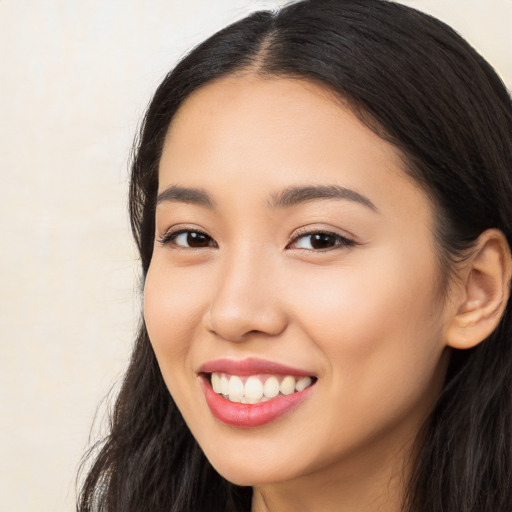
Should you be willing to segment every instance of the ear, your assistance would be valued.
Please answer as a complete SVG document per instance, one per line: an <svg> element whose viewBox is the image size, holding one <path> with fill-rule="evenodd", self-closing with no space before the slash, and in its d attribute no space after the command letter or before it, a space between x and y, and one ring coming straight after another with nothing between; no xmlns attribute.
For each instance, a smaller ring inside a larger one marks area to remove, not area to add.
<svg viewBox="0 0 512 512"><path fill-rule="evenodd" d="M459 278L453 298L454 313L445 332L445 341L448 346L458 349L467 349L475 346L488 337L498 325L506 307L510 292L511 268L512 268L510 250L505 237L502 232L496 229L489 229L481 234L469 258L463 262L457 272Z"/></svg>

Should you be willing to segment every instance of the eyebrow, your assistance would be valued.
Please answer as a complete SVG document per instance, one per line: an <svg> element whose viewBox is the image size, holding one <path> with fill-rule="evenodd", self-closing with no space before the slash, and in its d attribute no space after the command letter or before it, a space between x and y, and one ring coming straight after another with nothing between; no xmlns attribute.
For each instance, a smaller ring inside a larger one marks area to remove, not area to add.
<svg viewBox="0 0 512 512"><path fill-rule="evenodd" d="M289 187L278 193L272 194L268 205L272 208L282 208L291 207L302 203L319 200L332 199L346 200L356 202L361 204L373 211L378 212L377 208L369 198L351 189L334 185L326 185L315 186L299 186ZM215 203L211 196L204 190L197 188L183 187L176 185L172 185L157 195L156 205L165 202L179 202L198 205L214 209Z"/></svg>
<svg viewBox="0 0 512 512"><path fill-rule="evenodd" d="M369 198L351 189L334 185L326 186L300 186L287 188L276 194L272 194L269 206L276 208L291 207L306 202L328 199L336 199L352 201L359 203L372 210L378 212L377 208Z"/></svg>
<svg viewBox="0 0 512 512"><path fill-rule="evenodd" d="M158 194L156 202L157 205L163 202L179 202L193 204L213 208L215 203L209 194L204 190L196 188L183 187L176 185L172 185Z"/></svg>

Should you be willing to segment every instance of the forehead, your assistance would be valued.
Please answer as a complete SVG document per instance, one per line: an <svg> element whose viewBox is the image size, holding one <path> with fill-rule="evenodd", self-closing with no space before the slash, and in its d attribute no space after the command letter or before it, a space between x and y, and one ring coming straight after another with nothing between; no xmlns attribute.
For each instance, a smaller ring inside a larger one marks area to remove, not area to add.
<svg viewBox="0 0 512 512"><path fill-rule="evenodd" d="M202 139L202 144L211 148L216 143L230 146L234 149L243 146L253 148L260 145L282 147L282 153L291 156L287 151L291 145L296 151L298 142L314 141L320 154L323 148L331 144L353 145L355 150L365 144L366 150L371 149L381 153L393 166L401 164L400 156L394 147L378 137L355 116L347 102L325 86L308 80L280 77L262 77L250 75L225 77L207 84L190 95L179 108L171 123L167 134L166 145L198 144L196 135L207 132L207 137ZM311 144L306 144L303 150L311 152ZM355 139L360 143L354 145Z"/></svg>
<svg viewBox="0 0 512 512"><path fill-rule="evenodd" d="M379 137L355 116L351 108L328 88L310 81L287 78L265 78L246 75L225 77L200 88L184 101L169 127L160 164L160 190L174 184L198 187L207 186L213 194L231 192L253 196L260 192L268 195L293 185L334 185L355 190L370 198L376 206L386 201L394 203L395 209L407 209L407 204L401 204L404 198L424 203L427 217L431 209L425 193L403 170L404 166L401 156L396 148Z"/></svg>

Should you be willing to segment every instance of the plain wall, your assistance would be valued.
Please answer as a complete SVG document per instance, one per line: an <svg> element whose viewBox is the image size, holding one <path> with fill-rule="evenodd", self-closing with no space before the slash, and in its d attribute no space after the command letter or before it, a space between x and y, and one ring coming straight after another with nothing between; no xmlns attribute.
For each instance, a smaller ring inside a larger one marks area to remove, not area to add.
<svg viewBox="0 0 512 512"><path fill-rule="evenodd" d="M73 510L76 470L87 445L93 418L102 399L119 380L127 362L138 319L141 301L137 289L138 264L128 225L126 205L128 158L132 139L149 98L163 76L183 53L215 30L257 8L276 6L285 2L237 0L0 0L0 231L1 235L0 382L0 511L60 512ZM411 0L406 3L431 13L455 26L496 68L508 85L512 87L512 0ZM96 424L101 426L102 408Z"/></svg>

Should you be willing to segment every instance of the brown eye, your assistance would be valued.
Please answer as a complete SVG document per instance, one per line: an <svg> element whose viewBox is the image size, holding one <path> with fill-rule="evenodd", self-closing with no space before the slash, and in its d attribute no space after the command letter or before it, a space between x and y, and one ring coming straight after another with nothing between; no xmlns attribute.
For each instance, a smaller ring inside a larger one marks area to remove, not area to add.
<svg viewBox="0 0 512 512"><path fill-rule="evenodd" d="M170 244L182 248L198 248L215 247L216 245L215 241L208 235L199 231L182 230L165 235L159 242L163 245Z"/></svg>
<svg viewBox="0 0 512 512"><path fill-rule="evenodd" d="M320 251L321 250L326 250L338 247L349 246L353 245L353 241L335 233L325 232L316 232L303 235L297 238L293 245L294 248Z"/></svg>
<svg viewBox="0 0 512 512"><path fill-rule="evenodd" d="M331 247L336 245L336 239L335 235L330 234L326 233L317 233L319 234L310 235L310 243L313 249L323 249Z"/></svg>
<svg viewBox="0 0 512 512"><path fill-rule="evenodd" d="M189 247L206 247L211 245L211 238L207 235L203 233L197 232L188 232L183 234L186 235L186 242Z"/></svg>

